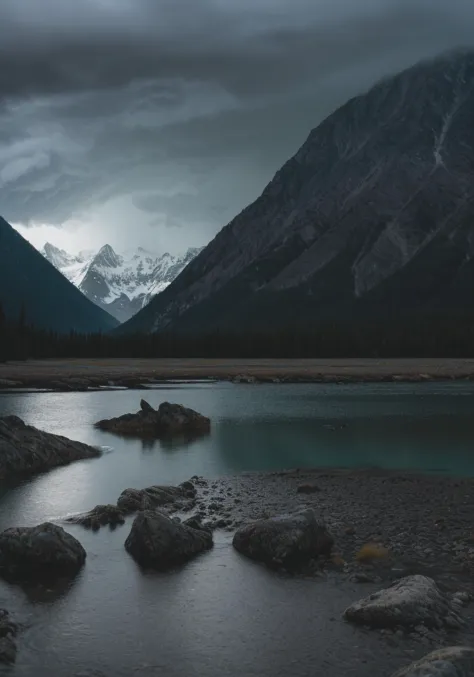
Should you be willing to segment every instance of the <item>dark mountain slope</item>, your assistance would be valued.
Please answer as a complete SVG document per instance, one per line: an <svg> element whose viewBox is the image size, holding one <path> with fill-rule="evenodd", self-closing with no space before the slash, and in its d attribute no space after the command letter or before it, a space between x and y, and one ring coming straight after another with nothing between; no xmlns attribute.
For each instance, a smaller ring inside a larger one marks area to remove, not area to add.
<svg viewBox="0 0 474 677"><path fill-rule="evenodd" d="M118 325L117 321L91 302L30 244L0 216L0 300L7 316L13 319L17 318L23 305L25 312L26 321L40 328L51 329L61 332L66 332L72 329L81 332L109 331Z"/></svg>
<svg viewBox="0 0 474 677"><path fill-rule="evenodd" d="M293 324L306 327L331 318L374 317L408 313L451 312L454 308L474 310L472 262L474 249L474 52L463 51L415 66L378 84L371 91L348 102L312 131L301 149L281 168L259 198L232 221L161 295L124 326L124 330L202 330L235 328L262 329Z"/></svg>

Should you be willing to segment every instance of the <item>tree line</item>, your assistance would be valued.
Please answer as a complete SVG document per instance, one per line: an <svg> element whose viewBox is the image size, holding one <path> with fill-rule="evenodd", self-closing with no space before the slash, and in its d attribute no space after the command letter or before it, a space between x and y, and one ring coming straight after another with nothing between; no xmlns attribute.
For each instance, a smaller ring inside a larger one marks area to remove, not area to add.
<svg viewBox="0 0 474 677"><path fill-rule="evenodd" d="M24 310L20 307L17 320L7 320L0 304L0 361L54 358L162 358L170 357L235 358L335 358L366 357L370 358L409 357L474 357L474 316L437 314L407 317L403 320L351 322L331 322L305 330L284 329L279 331L265 332L250 331L229 333L218 331L202 334L178 334L170 332L124 335L95 333L83 334L72 331L65 334L36 328L28 323Z"/></svg>

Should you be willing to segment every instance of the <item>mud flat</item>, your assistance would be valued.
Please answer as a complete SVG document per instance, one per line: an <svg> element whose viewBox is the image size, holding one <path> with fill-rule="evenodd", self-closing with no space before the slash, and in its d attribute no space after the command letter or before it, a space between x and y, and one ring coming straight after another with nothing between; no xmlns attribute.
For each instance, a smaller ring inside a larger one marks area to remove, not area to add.
<svg viewBox="0 0 474 677"><path fill-rule="evenodd" d="M159 381L204 379L229 380L242 383L277 382L392 382L420 382L434 380L453 380L474 379L474 359L293 359L289 360L257 359L248 360L183 358L177 359L74 359L0 363L0 389L40 388L68 391L109 387L141 388Z"/></svg>

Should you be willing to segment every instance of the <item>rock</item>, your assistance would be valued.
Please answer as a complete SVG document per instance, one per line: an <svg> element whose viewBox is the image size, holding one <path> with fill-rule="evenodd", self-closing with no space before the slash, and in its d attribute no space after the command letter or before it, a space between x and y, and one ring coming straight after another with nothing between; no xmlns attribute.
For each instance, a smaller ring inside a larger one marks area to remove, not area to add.
<svg viewBox="0 0 474 677"><path fill-rule="evenodd" d="M233 383L240 383L253 384L257 382L257 381L256 377L250 375L240 374L236 375L233 379Z"/></svg>
<svg viewBox="0 0 474 677"><path fill-rule="evenodd" d="M263 562L272 566L297 567L320 555L328 555L332 549L333 541L325 526L318 521L313 510L306 510L293 514L279 516L267 519L262 519L242 527L235 533L233 540L233 546L241 553L252 559Z"/></svg>
<svg viewBox="0 0 474 677"><path fill-rule="evenodd" d="M314 484L302 484L297 487L297 493L301 493L308 494L316 493L321 491L320 487Z"/></svg>
<svg viewBox="0 0 474 677"><path fill-rule="evenodd" d="M456 646L454 647L448 647L437 650L395 673L394 677L472 677L474 674L474 649L468 647Z"/></svg>
<svg viewBox="0 0 474 677"><path fill-rule="evenodd" d="M9 664L13 664L16 659L17 649L16 644L11 637L2 637L0 640L0 663Z"/></svg>
<svg viewBox="0 0 474 677"><path fill-rule="evenodd" d="M34 527L18 527L10 528L0 533L0 574L7 578L47 578L51 575L75 574L84 564L86 557L86 553L79 541L58 526L47 522Z"/></svg>
<svg viewBox="0 0 474 677"><path fill-rule="evenodd" d="M158 410L154 410L146 401L141 400L141 410L135 414L128 414L115 418L102 420L96 423L97 428L118 434L157 438L181 434L196 435L208 433L210 429L210 419L193 410L178 404L173 404L166 402L161 404Z"/></svg>
<svg viewBox="0 0 474 677"><path fill-rule="evenodd" d="M88 445L70 440L65 437L44 432L26 424L19 418L15 416L0 417L0 478L15 474L32 473L41 472L60 465L64 465L77 460L91 458L99 456L101 452L97 449Z"/></svg>
<svg viewBox="0 0 474 677"><path fill-rule="evenodd" d="M0 609L0 663L4 663L11 664L15 662L17 649L14 639L18 630L18 626L10 620L9 612L3 609Z"/></svg>
<svg viewBox="0 0 474 677"><path fill-rule="evenodd" d="M158 507L173 504L177 509L188 510L194 507L196 494L196 490L193 484L189 482L185 482L176 487L172 486L153 486L140 490L129 488L124 490L121 494L117 502L118 508L125 513L129 513L146 510L152 510Z"/></svg>
<svg viewBox="0 0 474 677"><path fill-rule="evenodd" d="M124 515L121 509L114 505L109 504L105 505L98 505L90 511L84 514L71 517L67 519L68 522L81 525L87 528L98 529L102 526L109 525L113 527L124 524L125 520Z"/></svg>
<svg viewBox="0 0 474 677"><path fill-rule="evenodd" d="M213 544L212 534L205 530L195 529L183 524L176 523L166 515L158 512L145 511L139 513L133 523L131 531L125 542L125 547L127 551L140 565L160 570L164 570L177 564L185 562L200 553L211 548Z"/></svg>
<svg viewBox="0 0 474 677"><path fill-rule="evenodd" d="M202 521L202 517L199 515L194 515L189 518L183 521L183 525L190 527L194 529L200 530L204 529L205 530L209 530L209 527L203 525Z"/></svg>
<svg viewBox="0 0 474 677"><path fill-rule="evenodd" d="M345 619L351 622L376 628L392 628L400 626L407 628L413 628L420 625L430 628L459 627L462 622L453 605L450 597L441 592L434 581L430 578L420 575L413 575L399 580L389 587L351 605L344 613Z"/></svg>
<svg viewBox="0 0 474 677"><path fill-rule="evenodd" d="M148 413L156 413L156 411L146 400L142 399L141 399L140 403L140 407L143 412Z"/></svg>

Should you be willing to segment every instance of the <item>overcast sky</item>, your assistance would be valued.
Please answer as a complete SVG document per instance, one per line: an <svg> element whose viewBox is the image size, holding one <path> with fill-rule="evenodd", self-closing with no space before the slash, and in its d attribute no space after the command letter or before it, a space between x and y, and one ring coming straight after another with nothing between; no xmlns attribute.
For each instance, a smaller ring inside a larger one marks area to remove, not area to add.
<svg viewBox="0 0 474 677"><path fill-rule="evenodd" d="M259 194L281 164L297 150L311 129L335 108L385 75L439 52L474 42L474 0L0 0L0 213L37 246L48 240L71 251L98 247L107 242L119 250L137 245L175 252L208 242L230 219Z"/></svg>

